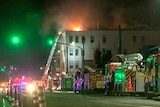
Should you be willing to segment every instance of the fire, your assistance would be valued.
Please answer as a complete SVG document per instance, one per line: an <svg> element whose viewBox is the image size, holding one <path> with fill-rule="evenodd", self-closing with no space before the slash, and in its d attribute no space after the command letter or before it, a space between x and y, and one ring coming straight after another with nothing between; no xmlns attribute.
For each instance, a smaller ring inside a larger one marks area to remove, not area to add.
<svg viewBox="0 0 160 107"><path fill-rule="evenodd" d="M82 28L82 24L77 22L73 22L69 24L68 28L69 30L78 31L82 31L83 29Z"/></svg>
<svg viewBox="0 0 160 107"><path fill-rule="evenodd" d="M83 30L79 27L76 27L72 29L75 31L81 31Z"/></svg>

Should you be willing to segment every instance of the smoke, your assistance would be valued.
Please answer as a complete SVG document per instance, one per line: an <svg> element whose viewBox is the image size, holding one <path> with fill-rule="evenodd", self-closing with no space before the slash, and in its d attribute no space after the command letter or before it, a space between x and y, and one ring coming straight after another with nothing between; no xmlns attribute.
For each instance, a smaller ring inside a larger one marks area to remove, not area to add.
<svg viewBox="0 0 160 107"><path fill-rule="evenodd" d="M83 28L84 29L88 29L86 28L90 26L88 25L92 25L95 24L102 15L102 13L99 8L95 3L98 1L96 0L80 0L82 1L76 0L65 0L65 1L58 5L53 7L49 8L47 13L44 19L43 24L42 32L45 34L48 32L50 32L53 26L57 25L56 26L57 29L63 29L72 30L73 25L75 26L79 26Z"/></svg>
<svg viewBox="0 0 160 107"><path fill-rule="evenodd" d="M64 1L55 6L49 8L44 18L42 32L45 34L49 32L53 29L53 27L57 29L63 29L72 30L72 25L80 26L84 29L98 29L96 28L103 29L117 29L119 24L120 24L122 28L125 28L146 27L146 28L154 24L153 21L158 18L154 18L150 16L153 15L155 9L151 8L153 4L149 3L152 1L148 0L98 0L64 0Z"/></svg>

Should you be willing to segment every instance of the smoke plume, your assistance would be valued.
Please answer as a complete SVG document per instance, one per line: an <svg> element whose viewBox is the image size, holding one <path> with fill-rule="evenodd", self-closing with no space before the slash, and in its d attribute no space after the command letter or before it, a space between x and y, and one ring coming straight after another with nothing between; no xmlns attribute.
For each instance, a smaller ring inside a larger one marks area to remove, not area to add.
<svg viewBox="0 0 160 107"><path fill-rule="evenodd" d="M76 26L81 26L84 30L91 29L117 29L119 24L120 24L122 28L149 28L154 26L152 25L156 25L156 22L158 19L157 15L156 17L157 12L155 12L156 9L159 10L159 8L155 8L156 4L155 1L157 0L152 0L152 4L150 0L64 0L64 1L55 6L49 8L44 19L43 24L43 33L45 33L49 32L56 26L57 29L63 29L72 30L73 25Z"/></svg>

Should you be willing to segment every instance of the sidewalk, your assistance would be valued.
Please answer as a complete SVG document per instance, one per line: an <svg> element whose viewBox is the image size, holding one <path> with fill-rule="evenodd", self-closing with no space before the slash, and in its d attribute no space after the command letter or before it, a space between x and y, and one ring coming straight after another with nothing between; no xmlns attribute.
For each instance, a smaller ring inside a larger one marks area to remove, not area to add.
<svg viewBox="0 0 160 107"><path fill-rule="evenodd" d="M146 96L144 92L124 92L123 91L122 96L134 96L139 97L137 96L141 97L145 97Z"/></svg>
<svg viewBox="0 0 160 107"><path fill-rule="evenodd" d="M151 98L154 100L160 101L160 96L156 97Z"/></svg>

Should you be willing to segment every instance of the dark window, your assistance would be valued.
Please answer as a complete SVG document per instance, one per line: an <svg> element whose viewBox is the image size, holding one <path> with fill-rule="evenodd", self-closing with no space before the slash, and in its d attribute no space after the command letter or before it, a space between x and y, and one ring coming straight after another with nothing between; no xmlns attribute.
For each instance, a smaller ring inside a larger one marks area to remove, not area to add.
<svg viewBox="0 0 160 107"><path fill-rule="evenodd" d="M133 36L133 42L136 42L137 41L137 37L135 36Z"/></svg>
<svg viewBox="0 0 160 107"><path fill-rule="evenodd" d="M76 68L79 68L79 61L76 61L75 64Z"/></svg>
<svg viewBox="0 0 160 107"><path fill-rule="evenodd" d="M75 52L76 57L79 53L79 49L76 49Z"/></svg>
<svg viewBox="0 0 160 107"><path fill-rule="evenodd" d="M145 37L143 36L141 36L141 42L144 43L145 43Z"/></svg>
<svg viewBox="0 0 160 107"><path fill-rule="evenodd" d="M103 36L103 43L106 43L107 41L107 40L106 36Z"/></svg>
<svg viewBox="0 0 160 107"><path fill-rule="evenodd" d="M79 41L79 37L77 36L75 36L75 42L78 43Z"/></svg>
<svg viewBox="0 0 160 107"><path fill-rule="evenodd" d="M71 48L70 47L69 52L70 56L74 55L73 54L73 49Z"/></svg>
<svg viewBox="0 0 160 107"><path fill-rule="evenodd" d="M91 36L91 43L94 43L94 36Z"/></svg>
<svg viewBox="0 0 160 107"><path fill-rule="evenodd" d="M126 54L127 54L127 49L123 49L123 53Z"/></svg>
<svg viewBox="0 0 160 107"><path fill-rule="evenodd" d="M69 64L70 68L73 68L73 61L70 61Z"/></svg>
<svg viewBox="0 0 160 107"><path fill-rule="evenodd" d="M86 37L82 36L82 43L85 43L85 38Z"/></svg>
<svg viewBox="0 0 160 107"><path fill-rule="evenodd" d="M72 43L73 41L73 36L69 36L69 42Z"/></svg>

